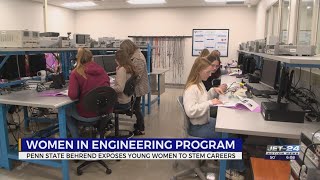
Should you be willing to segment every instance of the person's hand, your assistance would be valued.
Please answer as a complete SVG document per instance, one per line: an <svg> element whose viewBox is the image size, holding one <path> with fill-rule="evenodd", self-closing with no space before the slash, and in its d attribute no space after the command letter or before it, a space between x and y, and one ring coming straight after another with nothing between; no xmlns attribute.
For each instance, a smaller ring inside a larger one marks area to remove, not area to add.
<svg viewBox="0 0 320 180"><path fill-rule="evenodd" d="M227 89L227 84L222 84L218 87L221 88L223 91L224 93Z"/></svg>
<svg viewBox="0 0 320 180"><path fill-rule="evenodd" d="M222 104L223 104L219 99L215 98L211 100L213 104L213 105Z"/></svg>
<svg viewBox="0 0 320 180"><path fill-rule="evenodd" d="M121 67L119 66L117 66L116 69L117 70Z"/></svg>
<svg viewBox="0 0 320 180"><path fill-rule="evenodd" d="M215 90L214 91L220 95L225 93L224 92L222 88L218 87L213 89Z"/></svg>

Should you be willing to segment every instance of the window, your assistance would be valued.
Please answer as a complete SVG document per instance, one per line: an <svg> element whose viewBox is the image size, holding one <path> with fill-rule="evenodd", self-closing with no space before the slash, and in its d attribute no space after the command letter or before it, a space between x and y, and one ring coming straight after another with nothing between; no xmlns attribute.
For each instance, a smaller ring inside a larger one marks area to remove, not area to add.
<svg viewBox="0 0 320 180"><path fill-rule="evenodd" d="M280 30L280 34L279 39L280 37L280 43L287 44L288 44L289 21L290 13L290 0L283 0L282 3L281 13Z"/></svg>
<svg viewBox="0 0 320 180"><path fill-rule="evenodd" d="M316 54L320 54L320 10L318 13L317 31L316 38L317 36L316 46L317 50L316 48Z"/></svg>
<svg viewBox="0 0 320 180"><path fill-rule="evenodd" d="M271 8L267 10L266 17L266 31L265 36L268 37L272 35L272 22L273 18L272 17Z"/></svg>
<svg viewBox="0 0 320 180"><path fill-rule="evenodd" d="M277 2L272 6L273 8L273 22L272 35L277 36L278 36L279 32L278 32L279 16L278 17L279 11L279 2Z"/></svg>
<svg viewBox="0 0 320 180"><path fill-rule="evenodd" d="M314 2L310 0L299 0L298 20L297 37L297 44L300 45L310 45L311 43L311 37L312 19Z"/></svg>
<svg viewBox="0 0 320 180"><path fill-rule="evenodd" d="M273 36L279 38L279 7L279 3L278 1L275 3L267 10L266 15L266 29L265 34L268 40L271 36Z"/></svg>

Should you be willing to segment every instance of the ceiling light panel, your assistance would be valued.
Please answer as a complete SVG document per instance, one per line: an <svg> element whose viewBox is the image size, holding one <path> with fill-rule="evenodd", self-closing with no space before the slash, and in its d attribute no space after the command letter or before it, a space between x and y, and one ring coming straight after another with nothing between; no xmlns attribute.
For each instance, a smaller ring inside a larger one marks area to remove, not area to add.
<svg viewBox="0 0 320 180"><path fill-rule="evenodd" d="M130 4L137 4L141 5L146 4L162 4L166 3L166 0L128 0L126 1Z"/></svg>
<svg viewBox="0 0 320 180"><path fill-rule="evenodd" d="M227 1L225 0L205 0L205 2L214 3L225 3Z"/></svg>
<svg viewBox="0 0 320 180"><path fill-rule="evenodd" d="M62 6L69 8L74 8L89 7L96 6L97 4L91 1L82 1L78 2L73 2L63 3Z"/></svg>

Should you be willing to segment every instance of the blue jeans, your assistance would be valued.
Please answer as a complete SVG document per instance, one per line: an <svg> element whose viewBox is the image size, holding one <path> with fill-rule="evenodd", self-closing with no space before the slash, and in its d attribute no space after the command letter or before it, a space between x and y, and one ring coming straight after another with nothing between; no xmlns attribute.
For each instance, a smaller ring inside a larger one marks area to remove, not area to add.
<svg viewBox="0 0 320 180"><path fill-rule="evenodd" d="M215 132L215 128L216 120L215 118L209 118L209 122L207 124L199 125L192 125L190 122L189 131L189 135L202 138L219 138L221 137L221 133L219 133Z"/></svg>
<svg viewBox="0 0 320 180"><path fill-rule="evenodd" d="M207 124L199 125L194 125L190 124L188 133L192 136L203 138L221 138L221 133L215 132L216 119L211 117L210 116L209 121ZM238 171L242 172L247 169L246 168L243 160L231 160L227 161L227 169L234 169Z"/></svg>
<svg viewBox="0 0 320 180"><path fill-rule="evenodd" d="M77 121L88 122L93 122L99 120L100 117L85 118L79 115L77 109L76 110L76 105L72 105L72 107L68 110L67 115L67 126L72 137L75 138L79 138L79 133L78 128Z"/></svg>

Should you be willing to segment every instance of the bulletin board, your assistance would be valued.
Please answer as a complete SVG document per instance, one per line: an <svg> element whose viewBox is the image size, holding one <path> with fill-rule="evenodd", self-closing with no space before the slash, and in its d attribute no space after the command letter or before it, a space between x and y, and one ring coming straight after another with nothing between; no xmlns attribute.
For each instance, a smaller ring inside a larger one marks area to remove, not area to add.
<svg viewBox="0 0 320 180"><path fill-rule="evenodd" d="M221 57L228 57L229 36L229 29L193 29L192 36L192 56L198 56L203 49L207 48L210 52L213 50L219 50L221 55Z"/></svg>

